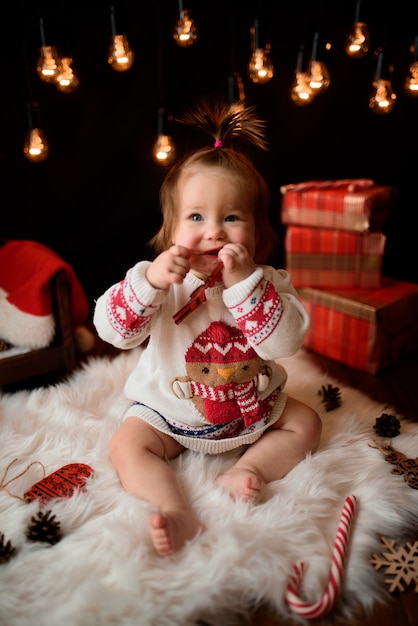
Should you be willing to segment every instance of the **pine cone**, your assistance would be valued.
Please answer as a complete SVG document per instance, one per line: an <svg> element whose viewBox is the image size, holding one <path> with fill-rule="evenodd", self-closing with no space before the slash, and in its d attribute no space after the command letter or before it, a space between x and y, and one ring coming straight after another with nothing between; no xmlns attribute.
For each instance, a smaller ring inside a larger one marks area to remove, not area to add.
<svg viewBox="0 0 418 626"><path fill-rule="evenodd" d="M393 415L382 413L382 415L376 419L376 423L374 426L377 435L384 437L392 438L400 434L400 421Z"/></svg>
<svg viewBox="0 0 418 626"><path fill-rule="evenodd" d="M10 540L5 543L4 534L0 533L0 564L6 563L14 556L16 552L16 548L12 545Z"/></svg>
<svg viewBox="0 0 418 626"><path fill-rule="evenodd" d="M60 528L60 522L55 521L55 515L50 516L51 512L50 509L44 513L40 510L36 518L32 516L31 520L32 524L28 526L26 533L28 540L35 542L47 542L53 545L57 543L61 540L62 536Z"/></svg>
<svg viewBox="0 0 418 626"><path fill-rule="evenodd" d="M339 388L328 384L327 386L323 385L322 386L318 393L323 396L322 402L325 406L325 410L328 412L340 407L342 403L341 393Z"/></svg>

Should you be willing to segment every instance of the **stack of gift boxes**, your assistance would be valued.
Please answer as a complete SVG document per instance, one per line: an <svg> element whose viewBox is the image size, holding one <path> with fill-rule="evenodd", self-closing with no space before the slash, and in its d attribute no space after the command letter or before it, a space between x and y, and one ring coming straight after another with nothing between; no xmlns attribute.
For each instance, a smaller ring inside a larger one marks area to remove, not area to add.
<svg viewBox="0 0 418 626"><path fill-rule="evenodd" d="M291 274L293 282L312 320L304 344L307 349L327 357L373 374L396 362L402 357L418 349L418 284L386 278L382 274L383 257L386 239L383 230L396 200L396 188L378 185L368 179L330 181L310 181L282 187L281 221L285 226L285 266Z"/></svg>

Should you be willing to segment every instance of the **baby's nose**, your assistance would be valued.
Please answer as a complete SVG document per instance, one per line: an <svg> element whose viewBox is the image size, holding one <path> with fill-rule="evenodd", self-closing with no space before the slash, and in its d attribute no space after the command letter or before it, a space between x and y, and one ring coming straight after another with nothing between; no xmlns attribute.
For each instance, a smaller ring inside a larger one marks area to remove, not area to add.
<svg viewBox="0 0 418 626"><path fill-rule="evenodd" d="M223 223L213 222L213 223L209 225L207 233L208 233L208 236L214 239L223 239L225 235L225 231L223 225Z"/></svg>

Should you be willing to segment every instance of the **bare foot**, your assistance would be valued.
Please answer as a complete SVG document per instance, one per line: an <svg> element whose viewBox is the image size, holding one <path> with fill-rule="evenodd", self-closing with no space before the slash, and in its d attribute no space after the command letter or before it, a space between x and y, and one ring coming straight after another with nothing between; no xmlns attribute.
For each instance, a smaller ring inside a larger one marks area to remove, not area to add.
<svg viewBox="0 0 418 626"><path fill-rule="evenodd" d="M205 528L197 518L188 510L181 510L167 513L155 513L149 516L149 523L151 538L155 549L160 556L168 556L173 554L179 550L187 540L190 540L200 532L204 532Z"/></svg>
<svg viewBox="0 0 418 626"><path fill-rule="evenodd" d="M257 474L247 469L243 468L232 467L227 471L217 477L215 484L229 492L233 499L249 502L256 504L260 502L264 493L265 483L263 479Z"/></svg>

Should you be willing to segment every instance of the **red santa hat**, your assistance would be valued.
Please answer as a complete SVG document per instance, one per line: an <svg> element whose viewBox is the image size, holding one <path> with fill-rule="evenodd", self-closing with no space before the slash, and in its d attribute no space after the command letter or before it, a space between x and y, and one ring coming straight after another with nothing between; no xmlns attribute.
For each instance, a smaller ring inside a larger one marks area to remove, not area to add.
<svg viewBox="0 0 418 626"><path fill-rule="evenodd" d="M49 248L37 242L29 240L13 240L0 247L0 338L15 346L33 349L43 348L50 344L54 336L55 329L50 288L50 279L59 269L64 269L69 283L71 312L74 329L86 322L89 312L89 305L83 289L75 274L73 268Z"/></svg>
<svg viewBox="0 0 418 626"><path fill-rule="evenodd" d="M250 345L240 329L226 324L221 321L215 321L210 324L210 326L197 337L186 353L186 362L206 362L229 363L249 360L257 357L257 353Z"/></svg>

